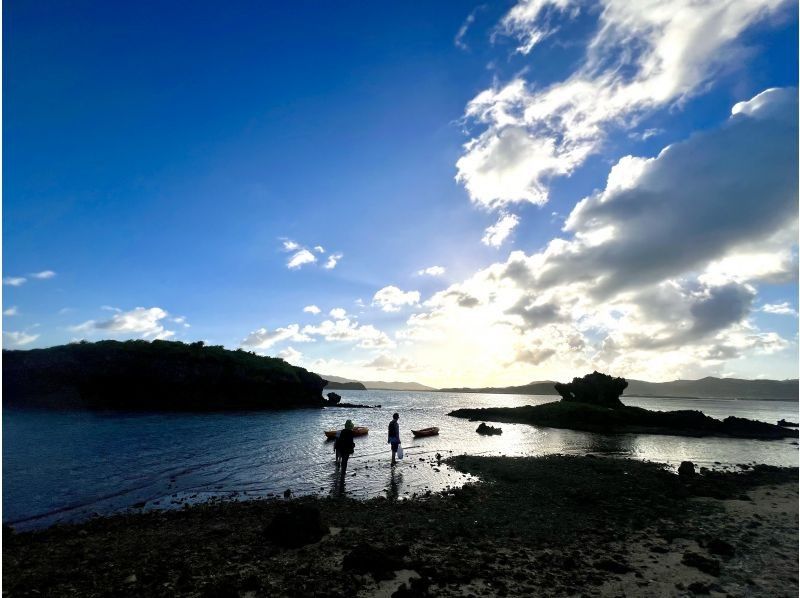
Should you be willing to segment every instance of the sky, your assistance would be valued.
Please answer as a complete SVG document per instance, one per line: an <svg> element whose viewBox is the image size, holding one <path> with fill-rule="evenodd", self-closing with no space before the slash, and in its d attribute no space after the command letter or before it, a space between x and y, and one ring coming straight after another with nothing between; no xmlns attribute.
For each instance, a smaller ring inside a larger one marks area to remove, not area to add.
<svg viewBox="0 0 800 598"><path fill-rule="evenodd" d="M318 373L362 380L411 380L438 387L524 384L536 380L568 380L592 371L654 381L712 376L785 379L798 377L798 6L783 0L530 0L490 3L451 1L429 3L97 2L3 3L3 349L27 349L105 338L198 341L279 357Z"/></svg>

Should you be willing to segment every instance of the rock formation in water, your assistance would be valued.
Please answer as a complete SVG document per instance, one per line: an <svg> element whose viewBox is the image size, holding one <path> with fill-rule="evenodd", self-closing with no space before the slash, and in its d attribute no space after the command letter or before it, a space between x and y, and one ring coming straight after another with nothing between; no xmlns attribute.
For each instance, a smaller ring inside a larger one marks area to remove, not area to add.
<svg viewBox="0 0 800 598"><path fill-rule="evenodd" d="M489 426L483 421L476 430L477 433L483 435L498 435L502 434L502 429L498 427Z"/></svg>
<svg viewBox="0 0 800 598"><path fill-rule="evenodd" d="M328 404L331 405L336 405L340 403L342 396L334 392L330 392L328 393L327 394Z"/></svg>
<svg viewBox="0 0 800 598"><path fill-rule="evenodd" d="M231 351L219 346L206 346L201 342L188 344L170 341L110 341L82 342L42 349L3 351L3 406L63 409L90 409L144 411L210 411L322 407L325 403L321 393L326 383L320 376L276 358L261 356L241 350Z"/></svg>
<svg viewBox="0 0 800 598"><path fill-rule="evenodd" d="M614 378L596 371L581 378L574 378L572 382L566 384L558 383L554 385L555 390L559 393L564 401L584 403L611 408L623 406L619 398L628 384L624 378Z"/></svg>

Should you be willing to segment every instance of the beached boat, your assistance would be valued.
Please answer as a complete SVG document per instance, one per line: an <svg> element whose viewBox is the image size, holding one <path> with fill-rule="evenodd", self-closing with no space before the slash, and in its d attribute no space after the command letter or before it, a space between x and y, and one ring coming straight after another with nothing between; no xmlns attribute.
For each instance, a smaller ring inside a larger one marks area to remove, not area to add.
<svg viewBox="0 0 800 598"><path fill-rule="evenodd" d="M438 435L439 433L439 427L431 427L418 430L411 430L414 437L422 437Z"/></svg>
<svg viewBox="0 0 800 598"><path fill-rule="evenodd" d="M354 436L362 436L368 434L368 427L359 426L358 427L354 427L352 431ZM331 430L329 431L325 431L324 433L328 440L332 440L336 438L336 436L339 432L339 430Z"/></svg>

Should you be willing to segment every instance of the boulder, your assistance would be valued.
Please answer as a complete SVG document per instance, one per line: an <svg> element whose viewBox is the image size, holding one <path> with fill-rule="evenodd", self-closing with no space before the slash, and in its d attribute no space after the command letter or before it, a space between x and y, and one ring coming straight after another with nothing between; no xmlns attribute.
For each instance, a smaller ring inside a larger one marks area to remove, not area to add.
<svg viewBox="0 0 800 598"><path fill-rule="evenodd" d="M684 553L682 560L682 563L688 566L696 568L705 573L715 576L720 576L720 564L718 560L704 556L698 553L690 551Z"/></svg>
<svg viewBox="0 0 800 598"><path fill-rule="evenodd" d="M624 378L616 378L596 371L581 378L573 378L572 382L566 384L556 383L554 387L564 401L585 403L605 407L619 407L623 406L619 398L628 384Z"/></svg>
<svg viewBox="0 0 800 598"><path fill-rule="evenodd" d="M264 529L265 536L279 546L290 548L297 548L309 544L318 542L329 530L328 526L323 523L319 509L311 505L291 503L286 509L278 513Z"/></svg>
<svg viewBox="0 0 800 598"><path fill-rule="evenodd" d="M334 392L329 392L328 394L327 392L328 402L329 404L334 405L338 404L341 400L342 397L338 394Z"/></svg>
<svg viewBox="0 0 800 598"><path fill-rule="evenodd" d="M682 461L678 469L679 476L684 477L690 477L695 475L695 467L692 461Z"/></svg>
<svg viewBox="0 0 800 598"><path fill-rule="evenodd" d="M498 427L489 426L484 422L477 427L476 432L483 435L498 435L502 434L502 429Z"/></svg>

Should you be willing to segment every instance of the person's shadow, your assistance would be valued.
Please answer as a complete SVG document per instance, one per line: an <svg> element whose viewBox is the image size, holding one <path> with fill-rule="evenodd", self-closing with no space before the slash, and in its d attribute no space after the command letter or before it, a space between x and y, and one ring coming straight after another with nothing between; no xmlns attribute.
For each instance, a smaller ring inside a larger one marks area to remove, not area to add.
<svg viewBox="0 0 800 598"><path fill-rule="evenodd" d="M336 469L332 476L331 480L330 489L330 495L336 497L343 497L346 493L346 477L341 476L339 469L339 465L337 463Z"/></svg>
<svg viewBox="0 0 800 598"><path fill-rule="evenodd" d="M399 496L399 490L402 484L403 480L403 474L397 472L393 467L390 470L389 486L388 484L387 498L390 500L397 500Z"/></svg>

